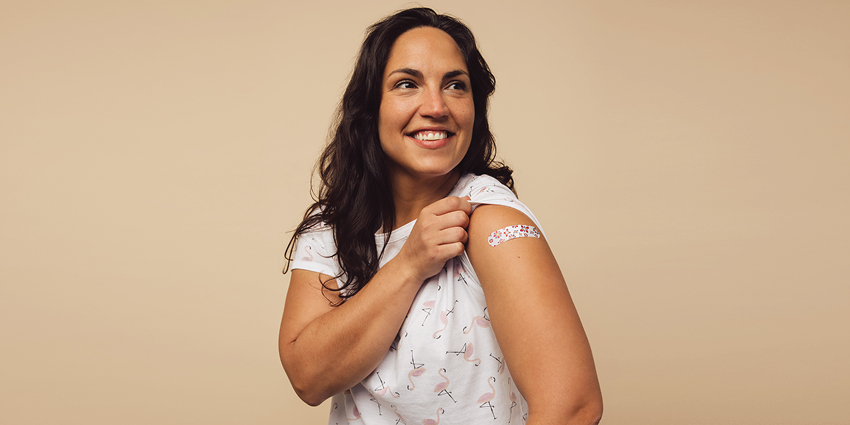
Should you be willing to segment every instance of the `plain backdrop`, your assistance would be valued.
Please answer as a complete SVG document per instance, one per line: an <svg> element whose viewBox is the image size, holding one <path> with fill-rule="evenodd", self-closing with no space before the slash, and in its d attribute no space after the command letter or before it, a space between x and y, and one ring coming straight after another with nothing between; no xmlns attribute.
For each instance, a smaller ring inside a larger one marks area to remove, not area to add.
<svg viewBox="0 0 850 425"><path fill-rule="evenodd" d="M850 394L850 224L850 1L785 1L436 1L425 4L459 17L471 27L498 81L490 118L503 158L515 169L519 196L541 220L565 275L591 341L605 400L604 424L846 424ZM409 4L390 1L42 1L0 0L0 321L0 424L324 424L328 407L309 408L296 398L277 359L277 333L289 276L281 274L282 252L309 201L310 176L367 25Z"/></svg>

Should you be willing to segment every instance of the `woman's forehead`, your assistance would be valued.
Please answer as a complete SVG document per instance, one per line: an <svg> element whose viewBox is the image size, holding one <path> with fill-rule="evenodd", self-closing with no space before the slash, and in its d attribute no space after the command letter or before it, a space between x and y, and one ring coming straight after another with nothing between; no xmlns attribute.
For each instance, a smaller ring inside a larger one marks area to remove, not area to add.
<svg viewBox="0 0 850 425"><path fill-rule="evenodd" d="M450 35L439 29L431 27L419 27L409 30L398 37L392 47L385 71L385 76L398 68L411 68L416 69L438 67L449 67L453 69L462 69L466 72L467 68L462 53L458 45Z"/></svg>

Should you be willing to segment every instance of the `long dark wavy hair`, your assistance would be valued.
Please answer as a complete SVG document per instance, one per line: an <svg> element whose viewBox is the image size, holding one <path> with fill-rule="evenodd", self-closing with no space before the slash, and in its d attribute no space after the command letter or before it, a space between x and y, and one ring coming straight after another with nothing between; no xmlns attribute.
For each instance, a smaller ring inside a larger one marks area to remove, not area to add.
<svg viewBox="0 0 850 425"><path fill-rule="evenodd" d="M342 302L354 295L370 281L379 268L379 260L386 242L379 253L374 234L382 228L390 232L395 225L394 204L385 156L380 144L378 126L384 72L394 41L406 31L421 27L433 27L444 31L454 39L461 51L469 73L475 113L471 142L468 151L457 167L458 172L490 175L513 190L512 169L495 159L496 149L494 138L490 130L487 115L489 98L495 88L495 78L478 50L472 32L456 18L439 14L429 8L412 8L397 12L369 27L352 74L336 114L329 141L316 165L321 182L317 190L311 192L315 201L306 211L286 249L284 273L289 270L297 238L303 233L324 223L332 228L341 273L333 278L343 280L341 287L332 287L321 281L326 289L339 292Z"/></svg>

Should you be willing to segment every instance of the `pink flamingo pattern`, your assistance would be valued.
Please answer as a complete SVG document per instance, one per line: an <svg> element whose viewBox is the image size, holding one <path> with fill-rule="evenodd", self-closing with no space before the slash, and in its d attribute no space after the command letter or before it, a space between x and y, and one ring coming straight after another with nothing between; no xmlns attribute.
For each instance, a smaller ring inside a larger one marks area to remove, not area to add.
<svg viewBox="0 0 850 425"><path fill-rule="evenodd" d="M437 291L440 291L442 288L442 286L439 279L436 279L437 285ZM445 263L442 268L441 273L443 273L447 272L447 264L449 263Z"/></svg>
<svg viewBox="0 0 850 425"><path fill-rule="evenodd" d="M379 372L377 372L377 377L381 383L381 387L373 390L377 396L383 396L388 393L394 398L399 398L400 394L391 390L389 386L386 386L384 382L381 378Z"/></svg>
<svg viewBox="0 0 850 425"><path fill-rule="evenodd" d="M353 414L354 416L355 417L351 418L346 415L346 418L350 421L352 421L357 420L361 418L361 416L358 409L356 405L353 408Z"/></svg>
<svg viewBox="0 0 850 425"><path fill-rule="evenodd" d="M469 334L476 325L482 328L490 328L490 321L488 317L486 312L487 308L485 306L484 311L484 316L478 316L474 317L470 325L463 328L463 334Z"/></svg>
<svg viewBox="0 0 850 425"><path fill-rule="evenodd" d="M411 384L407 386L407 389L411 391L415 389L415 384L412 379L412 377L417 377L421 376L426 372L425 368L415 368L408 373L408 378Z"/></svg>
<svg viewBox="0 0 850 425"><path fill-rule="evenodd" d="M414 357L413 350L411 350L411 364L413 365L413 369L408 373L408 377L410 384L406 388L411 391L415 389L415 384L412 379L414 377L418 377L423 375L426 371L423 364L417 364Z"/></svg>
<svg viewBox="0 0 850 425"><path fill-rule="evenodd" d="M505 365L501 358L494 356L491 352L490 357L496 360L499 364L498 371L500 375L504 373L505 367Z"/></svg>
<svg viewBox="0 0 850 425"><path fill-rule="evenodd" d="M461 281L467 286L468 286L468 282L466 280L463 275L464 270L462 265L460 261L456 259L455 258L454 265L454 271L456 276L457 274L457 278L456 281Z"/></svg>
<svg viewBox="0 0 850 425"><path fill-rule="evenodd" d="M382 416L381 410L381 406L382 406L375 396L369 399L371 401L377 404L377 405L379 416Z"/></svg>
<svg viewBox="0 0 850 425"><path fill-rule="evenodd" d="M439 339L442 335L437 335L445 331L448 325L448 315L446 311L445 310L441 312L439 319L442 324L443 322L444 327L434 332L435 333L431 336L435 339Z"/></svg>
<svg viewBox="0 0 850 425"><path fill-rule="evenodd" d="M494 406L490 403L495 397L495 389L490 382L491 379L494 383L496 380L495 376L488 379L488 384L490 387L492 392L483 394L479 398L477 402L480 404L479 408L489 407L495 421L496 418L494 411Z"/></svg>
<svg viewBox="0 0 850 425"><path fill-rule="evenodd" d="M481 362L480 358L476 358L474 359L472 358L473 352L473 344L469 343L464 353L464 360L468 362L474 362L475 366L479 366Z"/></svg>
<svg viewBox="0 0 850 425"><path fill-rule="evenodd" d="M446 368L441 368L443 369L438 370L438 374L446 381L437 384L434 390L437 394L437 396L444 395L442 394L448 395L453 402L456 403L458 402L452 397L451 393L447 390L450 380L441 372L447 372Z"/></svg>
<svg viewBox="0 0 850 425"><path fill-rule="evenodd" d="M495 338L486 300L481 295L481 286L466 254L447 261L439 273L423 282L400 326L388 345L384 358L371 375L347 393L333 395L329 424L358 424L375 414L388 425L440 425L444 416L448 423L513 423L513 408L517 408L517 425L522 425L527 402L511 378L506 360ZM340 267L338 259L332 255L336 250L332 226L303 235L292 256L301 262L301 267L326 270L325 274L337 275ZM512 193L489 176L475 177L468 175L461 179L451 196L469 195L474 206L492 204L512 207L523 212L533 220L535 227L540 225L523 204L511 198ZM400 230L382 249L380 238L376 239L377 249L382 252L381 262L385 264L399 253L413 225ZM478 418L461 419L454 413L458 409L471 408L477 400L480 409L466 412ZM509 410L509 422L503 420L506 406ZM383 412L385 407L390 407L385 418ZM408 350L412 360L405 359Z"/></svg>
<svg viewBox="0 0 850 425"><path fill-rule="evenodd" d="M446 354L453 354L457 355L462 354L464 355L464 359L468 362L474 362L475 366L479 366L481 362L480 358L473 359L472 357L474 350L473 343L464 343L461 349L457 351L446 351Z"/></svg>
<svg viewBox="0 0 850 425"><path fill-rule="evenodd" d="M451 310L445 310L441 311L440 318L441 323L443 323L443 328L436 331L433 335L433 339L438 339L443 335L438 335L447 329L448 325L448 315L453 314L455 306L458 301L456 299Z"/></svg>
<svg viewBox="0 0 850 425"><path fill-rule="evenodd" d="M300 259L302 260L300 261L313 261L313 247L310 245L306 245L305 249L306 251L306 255Z"/></svg>
<svg viewBox="0 0 850 425"><path fill-rule="evenodd" d="M486 186L482 188L475 194L478 195L484 193L495 193L495 192L491 186Z"/></svg>
<svg viewBox="0 0 850 425"><path fill-rule="evenodd" d="M399 423L400 422L406 425L407 423L404 419L399 413L397 408L395 405L391 405L391 408L393 408L394 412L396 415L398 419L396 421L395 425L398 425Z"/></svg>
<svg viewBox="0 0 850 425"><path fill-rule="evenodd" d="M438 425L440 421L440 415L442 411L443 415L445 413L444 409L438 407L437 412L437 419L435 420L429 418L429 419L422 420L422 424L425 425Z"/></svg>
<svg viewBox="0 0 850 425"><path fill-rule="evenodd" d="M435 300L430 300L432 301L427 301L423 303L423 307L421 310L425 312L426 314L425 318L424 318L421 326L424 326L425 322L430 315L433 308L435 304Z"/></svg>
<svg viewBox="0 0 850 425"><path fill-rule="evenodd" d="M399 398L400 394L391 390L390 387L386 387L376 392L376 395L381 396L383 396L388 393L389 394L394 398Z"/></svg>
<svg viewBox="0 0 850 425"><path fill-rule="evenodd" d="M511 422L512 414L512 409L517 406L517 398L515 392L513 391L513 387L511 383L511 379L509 376L508 381L508 383L510 388L510 392L509 399L511 401L511 405L509 411L509 423Z"/></svg>

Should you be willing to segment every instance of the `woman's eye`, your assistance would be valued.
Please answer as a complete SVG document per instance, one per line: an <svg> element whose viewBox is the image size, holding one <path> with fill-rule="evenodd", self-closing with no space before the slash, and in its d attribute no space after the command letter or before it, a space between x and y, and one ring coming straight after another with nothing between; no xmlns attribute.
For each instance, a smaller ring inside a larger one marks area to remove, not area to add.
<svg viewBox="0 0 850 425"><path fill-rule="evenodd" d="M455 81L448 84L447 89L465 91L467 87L466 84L460 81Z"/></svg>
<svg viewBox="0 0 850 425"><path fill-rule="evenodd" d="M415 88L415 85L412 81L408 80L403 80L397 83L396 82L395 88L408 89L410 89Z"/></svg>

